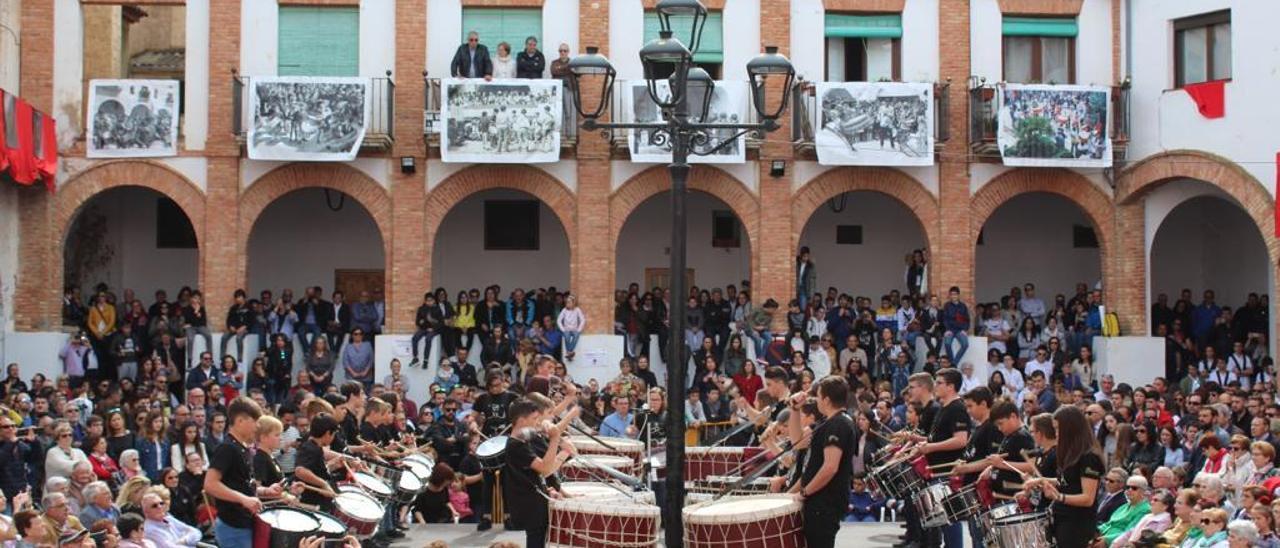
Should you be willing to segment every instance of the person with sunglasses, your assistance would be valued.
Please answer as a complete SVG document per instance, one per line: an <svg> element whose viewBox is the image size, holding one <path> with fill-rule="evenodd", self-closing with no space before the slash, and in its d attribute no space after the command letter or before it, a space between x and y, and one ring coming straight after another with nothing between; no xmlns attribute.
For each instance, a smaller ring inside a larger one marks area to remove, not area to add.
<svg viewBox="0 0 1280 548"><path fill-rule="evenodd" d="M149 492L142 497L142 507L145 519L144 530L144 537L159 546L170 548L184 547L189 548L194 548L203 536L198 529L179 520L168 512L168 503L157 493Z"/></svg>
<svg viewBox="0 0 1280 548"><path fill-rule="evenodd" d="M459 46L451 62L450 69L451 76L455 78L483 78L490 81L493 74L493 65L487 47L480 43L478 32L472 30L467 33L467 42Z"/></svg>
<svg viewBox="0 0 1280 548"><path fill-rule="evenodd" d="M1126 481L1125 494L1126 502L1119 507L1111 516L1109 520L1099 526L1099 533L1107 546L1111 546L1122 534L1134 528L1143 517L1151 513L1151 505L1147 498L1148 484L1146 478L1140 475L1132 475Z"/></svg>
<svg viewBox="0 0 1280 548"><path fill-rule="evenodd" d="M73 446L73 436L72 429L69 423L62 421L55 426L55 446L48 450L45 461L45 477L70 477L76 464L82 462L88 463L88 457L82 450Z"/></svg>
<svg viewBox="0 0 1280 548"><path fill-rule="evenodd" d="M1228 548L1227 512L1219 507L1201 511L1200 528L1203 535L1198 539L1194 539L1195 543L1189 547L1187 542L1183 542L1183 547L1194 548Z"/></svg>
<svg viewBox="0 0 1280 548"><path fill-rule="evenodd" d="M10 415L0 415L0 490L6 498L11 499L29 488L28 467L34 468L40 465L40 453L34 427L23 430L21 440L17 426Z"/></svg>

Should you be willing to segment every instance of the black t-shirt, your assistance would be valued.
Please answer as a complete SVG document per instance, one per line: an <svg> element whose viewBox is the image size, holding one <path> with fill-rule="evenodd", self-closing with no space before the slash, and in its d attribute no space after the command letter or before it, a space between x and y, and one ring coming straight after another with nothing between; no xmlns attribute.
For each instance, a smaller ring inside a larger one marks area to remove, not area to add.
<svg viewBox="0 0 1280 548"><path fill-rule="evenodd" d="M848 497L852 476L852 455L854 450L855 428L853 421L846 412L840 411L816 427L813 433L802 476L803 484L807 485L815 477L825 460L825 449L832 446L837 447L842 451L838 470L828 483L817 493L810 493L804 503L823 515L835 515L837 522L843 515L848 502Z"/></svg>
<svg viewBox="0 0 1280 548"><path fill-rule="evenodd" d="M935 400L931 400L924 407L919 418L919 427L921 431L927 433L931 431L939 413L941 408L940 404Z"/></svg>
<svg viewBox="0 0 1280 548"><path fill-rule="evenodd" d="M1031 451L1035 449L1035 443L1030 433L1025 428L1021 428L1005 438L1001 444L998 452L1004 455L1004 460L1011 463L1027 462L1023 455L1023 451ZM1019 491L1022 480L1019 474L1004 468L996 468L994 491L1006 495L1013 495Z"/></svg>
<svg viewBox="0 0 1280 548"><path fill-rule="evenodd" d="M508 425L507 415L510 404L518 397L514 394L506 391L496 395L486 392L476 399L473 409L481 414L484 418L481 430L486 436L492 436Z"/></svg>
<svg viewBox="0 0 1280 548"><path fill-rule="evenodd" d="M532 469L532 464L537 457L531 444L515 437L510 437L506 446L506 461L502 476L505 499L514 524L525 529L539 529L547 527L548 515L548 504L542 494L546 489L545 483L539 473Z"/></svg>
<svg viewBox="0 0 1280 548"><path fill-rule="evenodd" d="M268 452L259 449L254 452L252 459L254 477L260 486L268 487L280 482L284 479L283 473L278 465Z"/></svg>
<svg viewBox="0 0 1280 548"><path fill-rule="evenodd" d="M213 451L209 468L221 472L221 482L232 490L251 497L255 495L252 467L246 447L232 436ZM254 517L250 512L237 502L226 501L215 497L218 517L230 527L241 529L252 529L254 525Z"/></svg>
<svg viewBox="0 0 1280 548"><path fill-rule="evenodd" d="M1039 476L1046 477L1056 477L1058 473L1056 458L1056 446L1045 451L1036 463L1036 469Z"/></svg>
<svg viewBox="0 0 1280 548"><path fill-rule="evenodd" d="M386 444L388 440L385 437L385 433L382 429L367 422L363 422L360 426L360 437L364 440L375 444L381 446Z"/></svg>
<svg viewBox="0 0 1280 548"><path fill-rule="evenodd" d="M1003 436L990 420L980 424L974 429L964 450L963 459L968 462L972 462L983 459L988 456L999 452ZM971 483L977 479L978 473L965 474L965 483Z"/></svg>
<svg viewBox="0 0 1280 548"><path fill-rule="evenodd" d="M642 411L635 416L634 423L639 433L640 441L644 442L647 441L652 446L665 444L667 439L666 421L667 417L667 413L654 413L651 411ZM646 440L646 434L650 438Z"/></svg>
<svg viewBox="0 0 1280 548"><path fill-rule="evenodd" d="M296 457L296 469L305 468L327 483L332 485L332 479L325 464L323 449L313 439L308 439L299 446ZM305 504L326 506L333 500L309 489L302 492L300 498L301 502Z"/></svg>
<svg viewBox="0 0 1280 548"><path fill-rule="evenodd" d="M1066 468L1058 475L1059 483L1058 490L1065 495L1075 495L1083 493L1083 479L1100 480L1104 473L1104 465L1100 456L1093 452L1089 452L1082 456L1077 462ZM1056 500L1052 506L1055 518L1059 520L1057 526L1083 524L1093 525L1096 520L1095 508L1091 505L1087 507L1070 506Z"/></svg>
<svg viewBox="0 0 1280 548"><path fill-rule="evenodd" d="M347 445L357 445L360 443L357 438L360 432L359 424L355 416L354 410L348 409L347 413L340 425L342 437L344 437Z"/></svg>
<svg viewBox="0 0 1280 548"><path fill-rule="evenodd" d="M942 442L950 439L958 432L970 432L972 427L970 418L961 399L957 398L946 405L942 406L929 432L929 443ZM954 462L962 457L964 453L964 448L953 450L932 452L927 455L927 461L932 465Z"/></svg>

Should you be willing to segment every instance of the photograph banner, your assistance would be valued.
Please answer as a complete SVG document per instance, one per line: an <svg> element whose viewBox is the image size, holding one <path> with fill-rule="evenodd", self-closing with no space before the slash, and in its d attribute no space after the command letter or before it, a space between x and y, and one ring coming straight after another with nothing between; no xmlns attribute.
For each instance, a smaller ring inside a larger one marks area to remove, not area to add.
<svg viewBox="0 0 1280 548"><path fill-rule="evenodd" d="M355 159L369 124L370 100L369 79L350 77L264 77L252 79L250 104L253 114L247 141L249 158L257 160L313 161L350 161Z"/></svg>
<svg viewBox="0 0 1280 548"><path fill-rule="evenodd" d="M999 90L998 121L998 145L1005 165L1018 166L1083 167L1109 167L1113 164L1111 142L1108 132L1108 111L1110 99L1110 87L1024 84L1003 84Z"/></svg>
<svg viewBox="0 0 1280 548"><path fill-rule="evenodd" d="M934 164L934 116L933 83L855 82L819 82L816 87L818 118L815 146L819 163L825 165L891 166L925 166Z"/></svg>
<svg viewBox="0 0 1280 548"><path fill-rule="evenodd" d="M563 121L563 85L560 80L505 79L492 81L472 80L445 80L442 84L441 124L443 128L441 139L441 157L444 162L483 163L552 163L560 160L560 138Z"/></svg>
<svg viewBox="0 0 1280 548"><path fill-rule="evenodd" d="M86 148L86 156L92 158L163 157L177 155L178 125L180 99L179 82L175 80L94 79L90 81L89 91L90 95L88 129L89 137Z"/></svg>
<svg viewBox="0 0 1280 548"><path fill-rule="evenodd" d="M748 97L746 81L716 81L706 120L699 120L697 116L690 116L696 122L732 124L747 122ZM695 147L695 153L689 155L689 163L744 163L746 146L745 134L726 144L739 130L710 130L711 138ZM642 163L668 163L672 161L671 144L664 133L654 132L650 130L633 129L628 131L631 161ZM630 81L623 84L625 111L622 116L631 118L627 122L652 123L661 121L661 112L650 96L645 81ZM702 97L689 97L690 113L700 113L702 109ZM667 80L661 80L657 89L662 96L669 96L670 90Z"/></svg>

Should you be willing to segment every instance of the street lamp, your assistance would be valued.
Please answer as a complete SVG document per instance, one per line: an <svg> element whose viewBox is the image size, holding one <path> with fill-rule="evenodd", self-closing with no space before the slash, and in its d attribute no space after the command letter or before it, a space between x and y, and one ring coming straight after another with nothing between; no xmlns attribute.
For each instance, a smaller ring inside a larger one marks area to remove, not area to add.
<svg viewBox="0 0 1280 548"><path fill-rule="evenodd" d="M795 72L793 65L773 46L746 64L753 107L761 121L757 123L716 124L704 123L714 91L714 82L706 71L693 65L707 17L707 9L697 0L660 0L655 7L661 28L658 38L645 45L639 52L648 93L661 112L661 120L649 123L603 123L599 121L609 106L616 78L614 67L593 47L569 61L569 86L577 113L583 118L582 127L587 130L646 129L655 144L671 144L672 162L668 167L671 177L672 243L670 257L670 330L676 335L684 332L686 320L686 197L690 154L713 155L749 132L758 136L779 129L778 119L787 108ZM667 431L665 499L657 502L665 508L665 547L676 548L683 546L682 513L685 493L683 473L687 350L678 337L672 337L668 355ZM689 24L687 43L676 38L672 22ZM720 130L733 130L738 133L715 145L713 138ZM690 101L699 102L696 120L690 118ZM661 81L667 81L669 93L660 93ZM767 87L776 91L766 94Z"/></svg>

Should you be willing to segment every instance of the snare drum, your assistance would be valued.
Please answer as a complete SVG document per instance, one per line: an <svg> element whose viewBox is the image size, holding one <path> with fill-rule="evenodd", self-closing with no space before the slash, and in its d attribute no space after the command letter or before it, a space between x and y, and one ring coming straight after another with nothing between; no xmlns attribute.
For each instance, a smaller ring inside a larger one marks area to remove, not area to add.
<svg viewBox="0 0 1280 548"><path fill-rule="evenodd" d="M586 499L551 499L549 503L549 523L547 535L547 547L573 547L594 548L602 546L634 547L638 548L657 546L659 539L660 508L652 504L641 504L617 500L602 505L600 500Z"/></svg>
<svg viewBox="0 0 1280 548"><path fill-rule="evenodd" d="M1056 547L1056 538L1051 534L1052 526L1051 514L1045 512L1034 512L1030 513L1021 513L996 519L990 531L985 534L988 544L1004 548L1021 548L1025 547L1052 548Z"/></svg>
<svg viewBox="0 0 1280 548"><path fill-rule="evenodd" d="M600 470L594 465L599 464L609 467L631 476L635 475L636 464L630 457L618 455L581 455L564 463L559 470L565 481L588 481L608 474Z"/></svg>
<svg viewBox="0 0 1280 548"><path fill-rule="evenodd" d="M802 504L789 495L770 494L742 497L727 497L716 501L699 503L683 509L684 532L684 545L690 548L723 548L729 546L736 548L790 548L806 546L803 531Z"/></svg>
<svg viewBox="0 0 1280 548"><path fill-rule="evenodd" d="M975 516L981 511L982 507L975 485L970 485L957 491L943 499L943 506L946 512L946 516L950 523L955 523L967 520Z"/></svg>
<svg viewBox="0 0 1280 548"><path fill-rule="evenodd" d="M986 512L979 514L978 524L982 531L985 544L989 548L1000 548L1000 545L996 543L993 530L994 523L1003 518L1016 515L1020 512L1020 508L1016 502L1009 502L994 506Z"/></svg>
<svg viewBox="0 0 1280 548"><path fill-rule="evenodd" d="M504 456L508 440L508 436L495 436L484 441L477 446L476 453L477 458L484 469L493 470L500 468L505 464L505 460Z"/></svg>
<svg viewBox="0 0 1280 548"><path fill-rule="evenodd" d="M292 508L278 507L264 510L256 516L253 536L254 540L253 544L254 548L296 548L304 538L318 534L321 527L321 522L308 512Z"/></svg>
<svg viewBox="0 0 1280 548"><path fill-rule="evenodd" d="M933 483L915 494L914 503L921 521L921 525L926 528L939 527L948 525L948 517L943 501L952 494L951 487L946 481Z"/></svg>
<svg viewBox="0 0 1280 548"><path fill-rule="evenodd" d="M562 483L560 491L574 498L591 499L598 501L615 499L632 500L642 503L654 504L655 500L653 491L645 491L629 493L626 487L614 487L609 484L598 482L575 481Z"/></svg>
<svg viewBox="0 0 1280 548"><path fill-rule="evenodd" d="M388 486L395 486L399 484L400 479L404 472L401 468L387 466L372 462L366 462L369 472L383 480Z"/></svg>
<svg viewBox="0 0 1280 548"><path fill-rule="evenodd" d="M366 538L375 534L385 512L383 505L373 497L365 493L351 490L343 490L334 499L334 509L333 516L346 525L350 533L360 538Z"/></svg>
<svg viewBox="0 0 1280 548"><path fill-rule="evenodd" d="M880 491L891 498L907 501L912 498L914 494L925 487L923 480L910 462L905 460L889 462L872 471L869 476Z"/></svg>
<svg viewBox="0 0 1280 548"><path fill-rule="evenodd" d="M602 441L610 447L605 446L588 436L568 436L569 440L581 455L621 455L629 457L638 465L642 462L645 446L643 442L627 438L605 437L597 436L596 438Z"/></svg>
<svg viewBox="0 0 1280 548"><path fill-rule="evenodd" d="M341 539L347 535L347 525L333 516L327 513L316 511L309 513L320 522L319 534L328 539Z"/></svg>
<svg viewBox="0 0 1280 548"><path fill-rule="evenodd" d="M410 474L416 476L424 485L430 477L434 464L429 465L419 460L410 460L406 458L400 462Z"/></svg>
<svg viewBox="0 0 1280 548"><path fill-rule="evenodd" d="M405 473L400 476L399 482L396 484L395 497L395 501L401 504L406 505L411 504L418 495L424 490L426 486L425 482L412 473Z"/></svg>
<svg viewBox="0 0 1280 548"><path fill-rule="evenodd" d="M365 472L354 472L352 475L354 481L347 485L353 485L361 489L367 494L381 501L384 501L392 497L395 493L393 488L380 478L372 474Z"/></svg>

